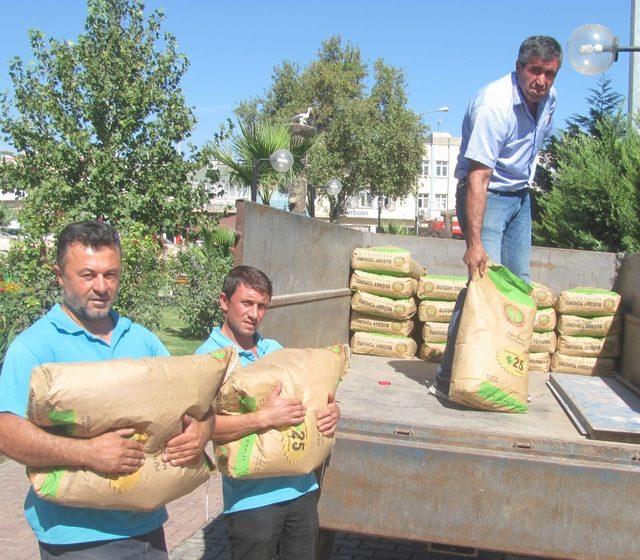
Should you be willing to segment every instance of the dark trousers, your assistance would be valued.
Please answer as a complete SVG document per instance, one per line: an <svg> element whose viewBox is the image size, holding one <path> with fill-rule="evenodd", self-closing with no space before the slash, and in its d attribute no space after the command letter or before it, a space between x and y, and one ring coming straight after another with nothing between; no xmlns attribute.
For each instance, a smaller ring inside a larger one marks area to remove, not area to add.
<svg viewBox="0 0 640 560"><path fill-rule="evenodd" d="M48 560L148 560L168 560L168 556L163 526L153 531L141 536L121 539L69 545L55 545L39 542L41 560Z"/></svg>
<svg viewBox="0 0 640 560"><path fill-rule="evenodd" d="M232 560L271 560L278 551L278 560L315 560L316 556L319 525L317 508L318 492L314 490L294 500L226 515Z"/></svg>

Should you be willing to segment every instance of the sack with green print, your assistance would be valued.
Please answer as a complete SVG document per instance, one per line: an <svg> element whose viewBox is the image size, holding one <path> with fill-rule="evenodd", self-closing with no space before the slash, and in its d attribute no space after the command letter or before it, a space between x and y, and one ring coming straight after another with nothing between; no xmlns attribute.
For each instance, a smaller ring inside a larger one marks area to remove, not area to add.
<svg viewBox="0 0 640 560"><path fill-rule="evenodd" d="M398 321L385 318L366 315L354 311L351 316L350 329L354 331L390 334L409 337L414 329L414 321L410 319L402 321Z"/></svg>
<svg viewBox="0 0 640 560"><path fill-rule="evenodd" d="M406 277L398 277L387 275L370 273L362 271L354 270L350 280L350 286L351 290L364 292L395 299L404 299L411 298L415 294L418 282L414 278Z"/></svg>
<svg viewBox="0 0 640 560"><path fill-rule="evenodd" d="M556 310L551 306L550 308L538 308L535 314L533 331L541 333L552 332L555 328L557 320Z"/></svg>
<svg viewBox="0 0 640 560"><path fill-rule="evenodd" d="M200 420L207 414L224 379L236 365L237 352L230 347L210 354L175 357L158 357L110 360L97 362L49 363L34 368L31 378L28 419L43 428L77 438L88 438L122 428L132 428L136 430L132 438L144 444L145 459L142 467L132 474L119 476L102 474L91 470L72 468L28 468L28 474L35 491L41 498L67 506L140 511L150 511L191 492L210 477L213 465L205 453L196 465L180 467L165 463L161 457L167 441L182 432L184 415Z"/></svg>
<svg viewBox="0 0 640 560"><path fill-rule="evenodd" d="M406 320L412 317L416 311L416 306L414 298L406 299L394 299L367 293L368 292L355 292L351 300L351 308L355 311L368 315L383 317L395 320Z"/></svg>
<svg viewBox="0 0 640 560"><path fill-rule="evenodd" d="M592 317L614 315L619 312L621 296L614 292L604 289L584 287L579 287L562 291L558 297L556 304L556 309L559 313L587 317Z"/></svg>
<svg viewBox="0 0 640 560"><path fill-rule="evenodd" d="M466 287L468 280L467 276L445 275L426 275L421 277L418 283L417 296L421 299L448 301L456 301L460 291Z"/></svg>
<svg viewBox="0 0 640 560"><path fill-rule="evenodd" d="M530 286L532 287L532 291L531 295L534 299L538 308L548 308L553 306L555 299L552 290L548 286L541 284L537 282L531 281Z"/></svg>
<svg viewBox="0 0 640 560"><path fill-rule="evenodd" d="M282 349L264 356L252 365L237 368L224 383L216 399L215 408L217 414L238 415L260 410L279 382L282 386L280 394L281 398L298 398L306 408L306 418L300 425L262 431L248 435L238 440L222 444L214 444L217 466L223 475L236 479L247 479L308 474L322 464L331 451L335 441L335 437L325 437L317 428L316 414L327 407L329 393L335 395L340 379L347 373L350 361L350 353L348 345L338 344L328 348Z"/></svg>
<svg viewBox="0 0 640 560"><path fill-rule="evenodd" d="M351 339L351 347L353 352L359 354L371 355L394 358L407 359L414 357L417 351L417 343L412 338L401 336L379 333L355 332Z"/></svg>
<svg viewBox="0 0 640 560"><path fill-rule="evenodd" d="M476 270L470 283L462 313L455 347L449 396L451 400L477 409L510 412L527 412L529 350L532 338L534 317L536 309L535 302L530 295L531 287L503 266L489 264L483 276Z"/></svg>
<svg viewBox="0 0 640 560"><path fill-rule="evenodd" d="M426 361L433 362L441 363L443 357L446 346L446 342L424 342L420 348L419 354L420 358Z"/></svg>
<svg viewBox="0 0 640 560"><path fill-rule="evenodd" d="M408 250L390 246L382 247L357 248L353 251L351 263L353 269L380 274L403 277L411 277L417 279L426 274L425 270L418 262L411 258L411 254Z"/></svg>
<svg viewBox="0 0 640 560"><path fill-rule="evenodd" d="M419 321L432 322L449 323L451 319L456 301L448 301L422 300L418 307L418 317Z"/></svg>

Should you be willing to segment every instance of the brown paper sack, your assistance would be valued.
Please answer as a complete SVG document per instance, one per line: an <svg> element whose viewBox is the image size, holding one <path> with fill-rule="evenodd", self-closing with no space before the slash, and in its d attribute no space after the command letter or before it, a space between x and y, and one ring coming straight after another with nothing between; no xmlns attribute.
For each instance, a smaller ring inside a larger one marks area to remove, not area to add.
<svg viewBox="0 0 640 560"><path fill-rule="evenodd" d="M531 344L535 311L535 302L529 295L531 288L503 266L489 265L481 278L477 270L469 285L466 300L463 308L455 347L449 396L451 400L479 409L512 412L527 412L529 348Z"/></svg>
<svg viewBox="0 0 640 560"><path fill-rule="evenodd" d="M412 259L409 250L388 246L383 247L357 248L353 251L351 265L354 270L359 270L381 274L386 274L394 276L409 276L413 278L418 279L427 272L416 260Z"/></svg>
<svg viewBox="0 0 640 560"><path fill-rule="evenodd" d="M417 295L420 299L426 299L446 301L455 301L461 290L465 288L468 280L467 276L443 275L427 275L421 277L418 284Z"/></svg>
<svg viewBox="0 0 640 560"><path fill-rule="evenodd" d="M398 320L404 320L408 319L414 315L416 311L416 307L414 299L393 299L366 293L367 292L357 292L352 296L351 305L352 309L364 314L378 316Z"/></svg>
<svg viewBox="0 0 640 560"><path fill-rule="evenodd" d="M534 332L548 332L553 331L556 325L557 318L555 308L538 308L534 317Z"/></svg>
<svg viewBox="0 0 640 560"><path fill-rule="evenodd" d="M419 354L420 358L426 361L435 362L441 362L446 347L446 343L426 342L421 345Z"/></svg>
<svg viewBox="0 0 640 560"><path fill-rule="evenodd" d="M579 287L561 292L556 302L556 309L559 313L589 317L615 315L619 310L621 300L621 296L614 292L597 288L585 288Z"/></svg>
<svg viewBox="0 0 640 560"><path fill-rule="evenodd" d="M606 336L620 335L622 331L622 319L621 315L597 317L589 318L563 314L559 316L557 328L559 333L564 335L601 337Z"/></svg>
<svg viewBox="0 0 640 560"><path fill-rule="evenodd" d="M449 323L455 306L455 301L439 301L425 300L420 302L418 309L418 317L420 321L431 322Z"/></svg>
<svg viewBox="0 0 640 560"><path fill-rule="evenodd" d="M380 274L376 274L355 270L352 275L350 281L350 288L355 291L359 291L396 299L405 299L413 297L415 294L418 282L414 278L406 277L397 277Z"/></svg>
<svg viewBox="0 0 640 560"><path fill-rule="evenodd" d="M364 315L358 312L353 312L351 317L350 328L352 331L373 332L398 335L403 336L409 336L414 330L414 320L397 321L371 316Z"/></svg>
<svg viewBox="0 0 640 560"><path fill-rule="evenodd" d="M417 343L411 338L378 333L355 332L351 339L351 347L354 353L361 354L406 359L414 357L417 351Z"/></svg>
<svg viewBox="0 0 640 560"><path fill-rule="evenodd" d="M534 299L538 308L548 308L553 306L555 299L552 290L548 287L544 285L533 281L529 283L533 289L533 290L531 295Z"/></svg>
<svg viewBox="0 0 640 560"><path fill-rule="evenodd" d="M551 369L553 372L578 374L589 376L610 376L615 372L616 368L615 359L578 356L570 356L557 352L551 356Z"/></svg>
<svg viewBox="0 0 640 560"><path fill-rule="evenodd" d="M281 398L299 398L307 410L304 422L297 426L274 429L248 435L236 441L218 445L214 444L218 467L224 475L238 479L246 479L307 474L321 465L333 448L335 438L324 436L317 428L316 414L327 407L329 393L335 394L340 379L347 373L350 355L348 345L336 345L326 348L296 349L284 349L268 354L252 365L236 369L223 385L216 399L216 413L235 415L260 410L279 381L282 385Z"/></svg>
<svg viewBox="0 0 640 560"><path fill-rule="evenodd" d="M529 355L529 368L530 372L536 371L546 373L550 370L551 354L546 352L531 352Z"/></svg>
<svg viewBox="0 0 640 560"><path fill-rule="evenodd" d="M189 493L209 478L212 466L206 455L196 467L175 467L161 461L161 454L167 441L182 432L182 417L187 414L199 420L207 413L224 378L237 362L237 353L232 347L209 354L188 356L109 360L97 362L44 364L34 369L31 378L28 418L41 427L55 429L73 437L90 438L118 428L135 428L134 439L144 442L145 464L131 475L111 476L84 469L60 468L29 468L28 473L35 491L40 497L53 502L76 507L146 511L153 510L172 500Z"/></svg>
<svg viewBox="0 0 640 560"><path fill-rule="evenodd" d="M532 341L530 349L530 353L552 353L556 351L557 339L556 334L552 331L543 333L533 332Z"/></svg>
<svg viewBox="0 0 640 560"><path fill-rule="evenodd" d="M422 329L422 336L424 341L427 342L439 343L446 342L448 333L449 323L425 322Z"/></svg>
<svg viewBox="0 0 640 560"><path fill-rule="evenodd" d="M621 338L617 335L600 338L575 336L566 335L562 335L558 338L557 351L562 354L573 356L588 356L606 358L615 358L619 356L621 352Z"/></svg>

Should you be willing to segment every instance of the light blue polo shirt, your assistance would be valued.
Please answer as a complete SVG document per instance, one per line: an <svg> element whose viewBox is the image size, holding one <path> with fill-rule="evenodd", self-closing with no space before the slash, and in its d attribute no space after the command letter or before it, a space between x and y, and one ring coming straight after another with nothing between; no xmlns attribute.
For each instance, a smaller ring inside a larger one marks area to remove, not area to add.
<svg viewBox="0 0 640 560"><path fill-rule="evenodd" d="M44 363L59 362L98 361L120 358L132 358L170 355L157 336L145 328L111 311L114 327L110 344L94 336L74 322L59 305L55 305L46 315L16 337L9 347L0 377L0 412L9 412L22 417L26 416L31 372L34 367ZM48 544L72 544L139 536L158 528L168 519L165 507L151 512L138 512L69 507L59 505L40 499L31 487L25 501L25 517L32 528L38 540Z"/></svg>
<svg viewBox="0 0 640 560"><path fill-rule="evenodd" d="M317 482L314 474L310 473L305 475L242 480L222 476L224 512L230 513L262 507L294 499L318 488ZM221 333L220 327L215 327L208 338L195 353L200 354L208 353L224 347L235 346L239 354L241 365L246 366L269 353L282 348L280 344L274 340L263 338L256 333L256 347L258 358L250 351L242 349Z"/></svg>
<svg viewBox="0 0 640 560"><path fill-rule="evenodd" d="M471 159L494 169L489 184L490 189L500 191L517 191L528 187L533 179L539 148L545 140L551 137L553 130L553 115L556 105L556 91L553 87L545 98L538 103L537 115L532 115L517 83L516 73L514 72L491 83L479 91L470 102L464 117L462 127L462 140L455 173L456 178L463 179L467 176Z"/></svg>

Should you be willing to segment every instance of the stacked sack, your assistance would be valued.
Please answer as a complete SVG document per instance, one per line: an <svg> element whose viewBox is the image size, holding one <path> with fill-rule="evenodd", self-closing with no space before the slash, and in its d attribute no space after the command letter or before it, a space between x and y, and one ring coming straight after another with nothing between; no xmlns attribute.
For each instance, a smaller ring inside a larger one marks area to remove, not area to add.
<svg viewBox="0 0 640 560"><path fill-rule="evenodd" d="M556 351L557 338L554 330L556 326L556 313L553 307L554 301L554 297L551 289L544 285L536 282L531 282L532 291L531 296L534 298L537 308L534 320L534 329L529 356L529 371L539 371L544 373L549 372L552 354Z"/></svg>
<svg viewBox="0 0 640 560"><path fill-rule="evenodd" d="M420 276L425 275L425 270L412 258L409 251L394 247L355 248L352 257L353 272L350 282L350 287L354 292L351 305L353 311L350 326L354 333L351 340L351 349L356 353L401 358L411 358L417 353L417 344L410 336L414 329L413 317L417 311L414 296Z"/></svg>
<svg viewBox="0 0 640 560"><path fill-rule="evenodd" d="M556 352L551 359L551 369L556 372L601 376L611 375L615 369L615 360L621 353L621 342L622 320L618 314L621 298L619 294L607 290L594 288L575 288L561 292L556 302L556 309L559 314L557 329L559 333Z"/></svg>
<svg viewBox="0 0 640 560"><path fill-rule="evenodd" d="M461 290L465 288L468 280L466 276L442 275L424 275L419 279L417 294L420 301L418 309L418 319L423 322L421 331L423 343L420 348L420 357L425 360L435 362L441 362L446 344L449 324L456 300Z"/></svg>

